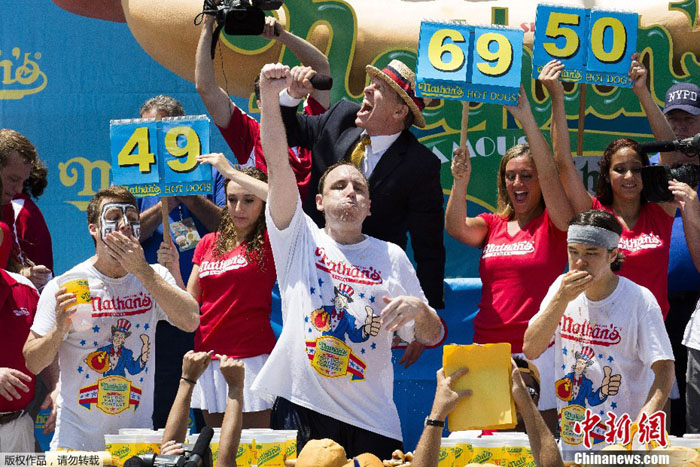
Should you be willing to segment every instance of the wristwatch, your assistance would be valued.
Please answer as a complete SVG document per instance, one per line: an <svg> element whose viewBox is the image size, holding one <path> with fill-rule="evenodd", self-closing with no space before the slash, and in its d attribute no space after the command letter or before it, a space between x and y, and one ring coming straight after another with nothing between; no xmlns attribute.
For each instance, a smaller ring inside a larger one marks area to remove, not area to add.
<svg viewBox="0 0 700 467"><path fill-rule="evenodd" d="M424 425L427 426L443 427L445 426L445 422L441 420L437 420L426 417L425 420Z"/></svg>

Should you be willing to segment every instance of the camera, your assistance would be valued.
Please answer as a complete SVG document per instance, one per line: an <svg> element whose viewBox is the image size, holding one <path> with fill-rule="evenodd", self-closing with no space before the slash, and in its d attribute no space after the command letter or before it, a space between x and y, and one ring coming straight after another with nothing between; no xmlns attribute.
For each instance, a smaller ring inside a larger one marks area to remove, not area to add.
<svg viewBox="0 0 700 467"><path fill-rule="evenodd" d="M668 182L673 179L683 182L696 189L700 181L700 166L692 164L685 164L677 167L671 168L662 165L644 166L641 171L643 186L643 193L648 201L657 203L671 201L675 198L668 188Z"/></svg>
<svg viewBox="0 0 700 467"><path fill-rule="evenodd" d="M124 462L123 467L212 467L212 454L209 445L214 434L213 428L205 426L201 431L196 443L191 451L187 451L182 455L163 455L151 453L131 457Z"/></svg>
<svg viewBox="0 0 700 467"><path fill-rule="evenodd" d="M264 10L276 10L283 4L283 0L222 0L218 5L214 5L214 0L205 0L204 8L204 12L210 12L215 14L218 27L223 26L224 32L229 35L260 35L263 31L265 23L265 15Z"/></svg>

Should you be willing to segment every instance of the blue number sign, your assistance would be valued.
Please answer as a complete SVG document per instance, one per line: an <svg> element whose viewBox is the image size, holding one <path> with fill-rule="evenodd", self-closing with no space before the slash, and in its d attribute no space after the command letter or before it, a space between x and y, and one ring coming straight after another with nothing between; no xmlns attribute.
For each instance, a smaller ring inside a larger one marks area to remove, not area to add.
<svg viewBox="0 0 700 467"><path fill-rule="evenodd" d="M533 76L537 77L545 64L554 59L561 61L565 67L561 75L562 81L568 81L624 87L631 87L632 83L627 75L632 55L636 50L638 19L638 13L617 12L543 5L538 5L534 39Z"/></svg>
<svg viewBox="0 0 700 467"><path fill-rule="evenodd" d="M419 36L416 87L418 97L459 99L460 100L512 105L517 104L521 77L523 30L498 27L478 27L457 23L422 22Z"/></svg>
<svg viewBox="0 0 700 467"><path fill-rule="evenodd" d="M209 153L210 125L207 116L188 116L186 117L167 118L160 121L138 119L126 120L114 120L110 122L110 131L113 184L126 186L136 197L208 194L212 192L211 167L200 165L197 161L197 155Z"/></svg>

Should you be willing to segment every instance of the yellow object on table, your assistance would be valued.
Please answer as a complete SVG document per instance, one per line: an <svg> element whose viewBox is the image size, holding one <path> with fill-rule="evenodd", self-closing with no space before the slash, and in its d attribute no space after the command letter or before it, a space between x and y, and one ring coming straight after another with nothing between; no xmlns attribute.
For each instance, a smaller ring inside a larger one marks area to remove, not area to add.
<svg viewBox="0 0 700 467"><path fill-rule="evenodd" d="M472 389L472 395L461 400L456 407L448 416L448 426L451 432L472 429L512 429L517 423L517 415L515 405L511 395L511 349L508 343L479 345L446 345L443 349L443 367L447 377L464 366L469 369L468 373L457 380L452 387L457 391Z"/></svg>

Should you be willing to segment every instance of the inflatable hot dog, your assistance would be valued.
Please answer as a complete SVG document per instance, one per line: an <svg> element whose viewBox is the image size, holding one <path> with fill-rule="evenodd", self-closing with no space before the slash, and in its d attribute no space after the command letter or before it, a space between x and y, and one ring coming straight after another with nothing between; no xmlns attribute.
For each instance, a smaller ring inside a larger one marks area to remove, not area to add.
<svg viewBox="0 0 700 467"><path fill-rule="evenodd" d="M396 49L416 49L420 22L424 19L440 20L463 19L472 24L492 24L493 8L507 8L508 25L522 28L525 32L525 45L531 48L537 2L528 0L473 1L463 0L441 0L419 1L397 0L363 0L337 1L287 0L278 13L280 21L288 27L297 25L301 16L314 15L307 23L314 26L305 31L291 29L297 34L307 38L322 50L326 50L343 34L354 38L346 69L347 87L353 95L361 90L365 79L364 66L386 51ZM55 4L68 11L88 17L127 23L133 35L146 52L169 70L190 81L194 79L194 57L200 29L193 24L193 19L202 9L202 0L53 0ZM671 35L674 61L677 66L685 53L700 54L700 29L697 25L697 8L688 7L686 11L677 6L669 9L669 2L654 0L637 0L634 4L635 11L640 14L640 24L642 28L656 25L664 27ZM220 66L215 66L218 82L223 85L225 73L229 93L243 97L249 94L253 77L265 63L279 60L281 45L273 43L271 47L250 53L238 53L231 47L223 47L223 74ZM558 0L556 4L590 8L611 9L611 3L606 1ZM333 13L333 9L344 9L348 11L345 21L328 21L327 15Z"/></svg>

